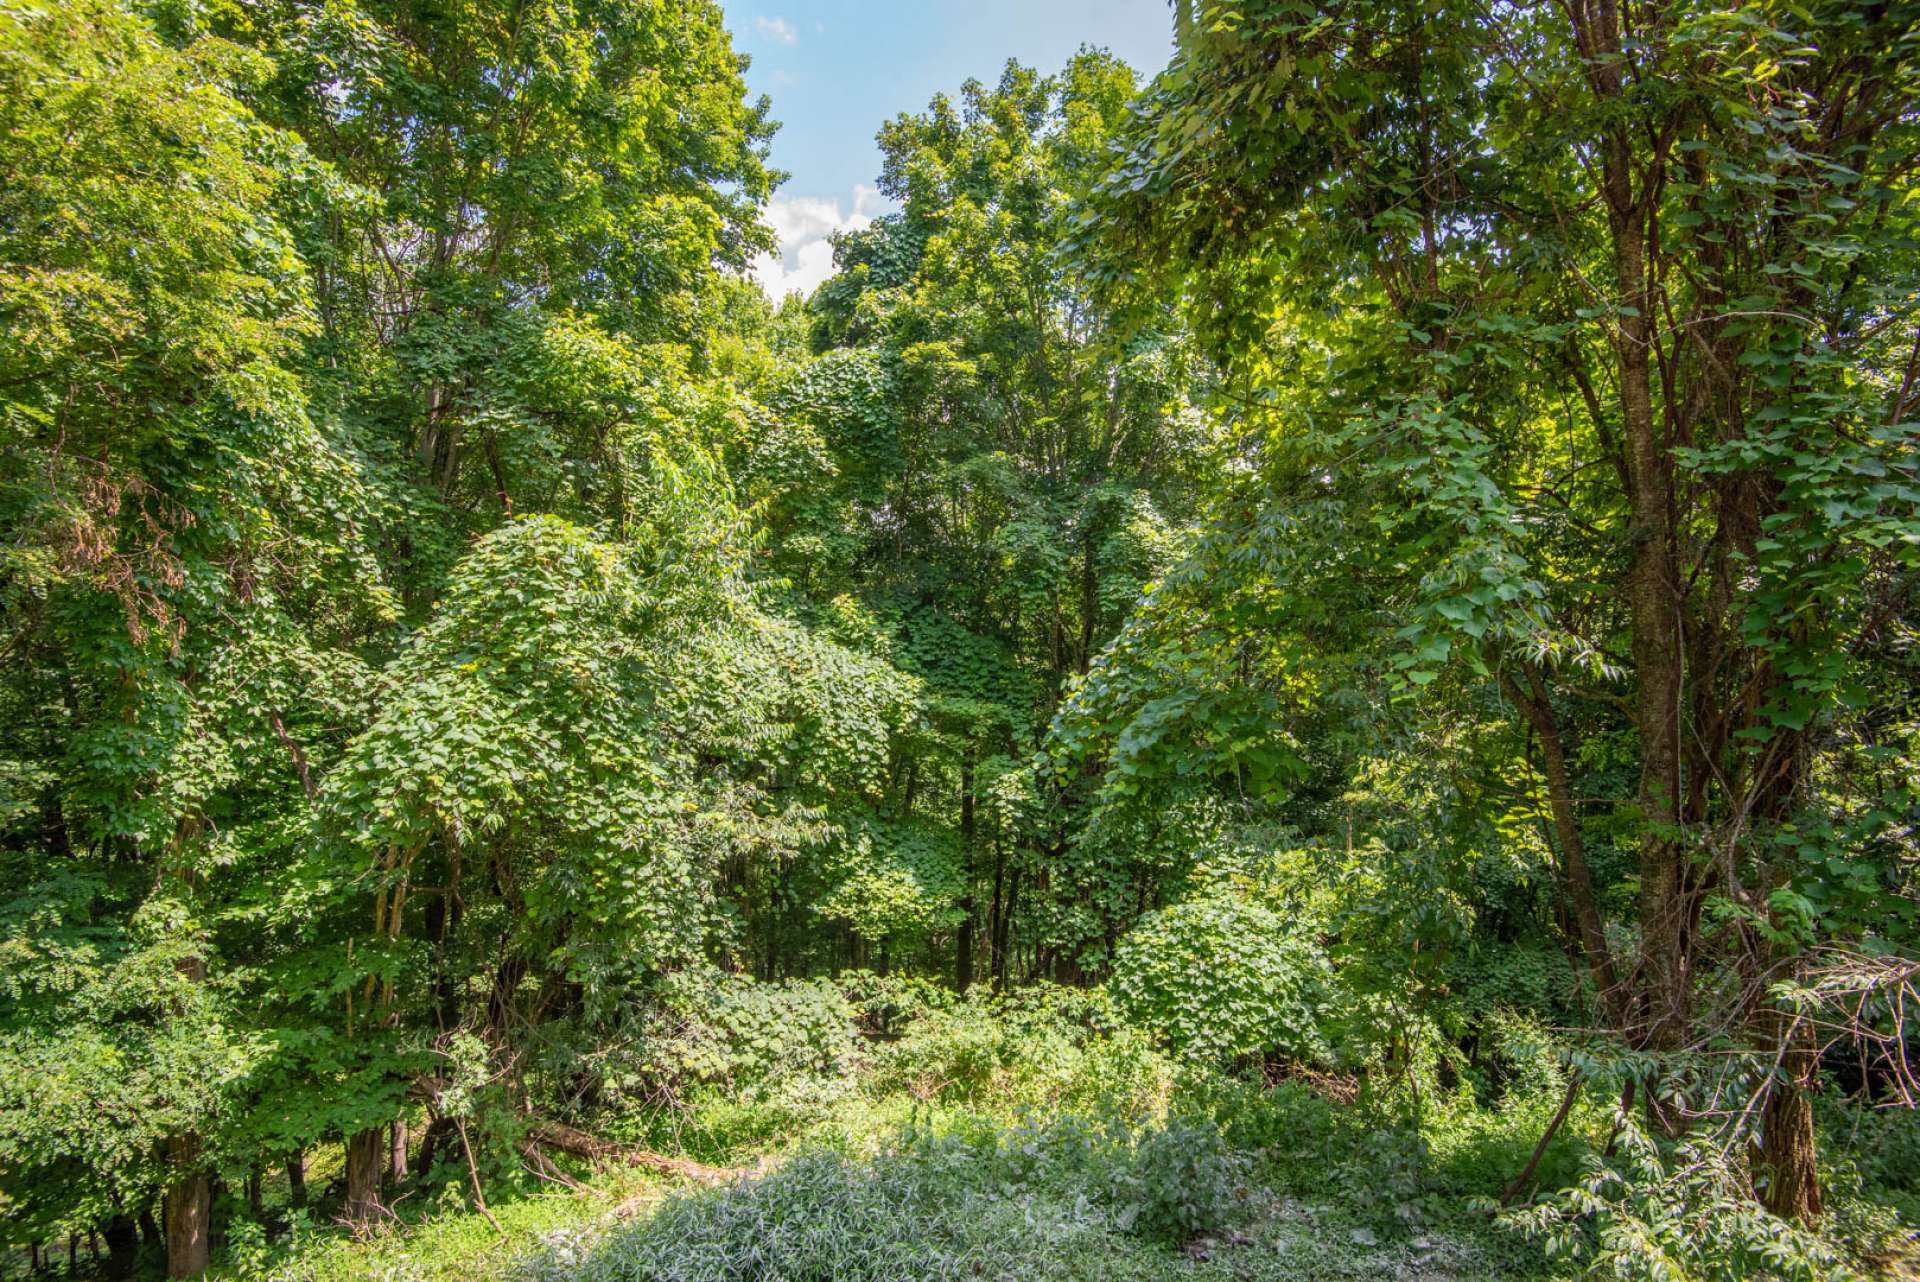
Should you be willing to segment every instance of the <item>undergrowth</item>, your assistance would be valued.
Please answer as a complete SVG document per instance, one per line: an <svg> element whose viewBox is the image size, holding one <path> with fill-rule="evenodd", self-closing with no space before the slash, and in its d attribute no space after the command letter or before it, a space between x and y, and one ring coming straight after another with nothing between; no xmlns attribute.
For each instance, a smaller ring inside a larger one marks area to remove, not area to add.
<svg viewBox="0 0 1920 1282"><path fill-rule="evenodd" d="M823 1054L759 1032L762 1021L743 1017L721 1035L702 1029L678 1061L695 1067L664 1096L599 1118L600 1132L735 1171L715 1186L678 1185L629 1172L570 1169L578 1187L530 1181L524 1172L487 1171L490 1210L476 1209L464 1171L441 1167L398 1204L398 1221L358 1236L316 1226L275 1242L245 1225L227 1243L225 1274L238 1282L440 1282L910 1282L915 1279L1230 1279L1294 1282L1390 1277L1456 1282L1472 1279L1778 1277L1898 1276L1911 1246L1911 1116L1827 1109L1832 1196L1822 1238L1787 1232L1739 1198L1737 1164L1713 1167L1624 1127L1607 1089L1584 1088L1511 1208L1497 1215L1493 1200L1523 1167L1566 1093L1566 1064L1547 1040L1519 1038L1504 1052L1498 1082L1425 1046L1403 1064L1332 1076L1259 1061L1224 1070L1168 1057L1094 994L1040 990L1010 1002L896 989L869 979L853 1008L862 1035ZM795 987L781 1001L814 1000Z"/></svg>

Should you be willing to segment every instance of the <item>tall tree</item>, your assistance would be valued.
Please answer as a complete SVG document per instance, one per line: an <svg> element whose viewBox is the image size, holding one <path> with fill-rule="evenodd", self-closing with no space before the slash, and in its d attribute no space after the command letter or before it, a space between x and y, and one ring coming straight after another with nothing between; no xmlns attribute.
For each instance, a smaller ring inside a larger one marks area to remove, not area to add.
<svg viewBox="0 0 1920 1282"><path fill-rule="evenodd" d="M303 341L317 328L312 296L293 230L303 206L328 200L328 178L293 137L260 124L229 91L265 70L241 49L212 39L175 51L119 6L87 4L0 12L0 423L0 522L4 522L8 809L8 1048L3 1129L9 1185L35 1212L130 1222L156 1181L166 1186L168 1269L183 1277L207 1264L212 1168L252 1049L214 926L237 897L230 866L255 859L250 824L303 803L275 731L305 710L281 683L335 633L381 620L386 599L363 542L366 487L349 442L311 407L300 373ZM50 1210L44 1198L73 1179L83 1190Z"/></svg>
<svg viewBox="0 0 1920 1282"><path fill-rule="evenodd" d="M735 587L746 516L731 504L716 435L746 412L712 370L734 327L740 285L727 271L765 244L765 104L748 101L718 7L710 4L157 6L149 17L118 3L0 13L0 521L5 523L9 1068L4 1103L6 1181L69 1227L130 1224L165 1183L173 1269L205 1266L212 1178L316 1142L348 1138L352 1213L379 1198L377 1137L406 1107L427 1027L470 1018L455 1001L421 999L408 950L422 934L436 998L466 991L472 963L513 999L498 958L469 953L457 904L436 923L403 900L394 843L364 850L363 834L410 824L442 840L446 826L395 813L341 814L349 795L384 796L413 778L413 757L388 755L385 793L365 782L382 731L435 692L474 700L485 673L420 675L423 660L459 668L471 637L434 610L448 585L508 562L529 610L570 609L568 583L548 582L561 539L518 526L463 561L474 538L520 513L592 522L611 549L594 554L679 601L686 576ZM792 649L798 671L833 658L755 614L730 631L732 655ZM533 718L504 769L522 781L556 770ZM697 894L678 908L694 938L707 922ZM87 1193L42 1198L55 1172ZM96 1107L114 1126L60 1127Z"/></svg>
<svg viewBox="0 0 1920 1282"><path fill-rule="evenodd" d="M1029 914L1026 940L1012 927L1017 904L1052 909L1045 887L1074 811L1038 791L1026 765L1067 682L1083 670L1175 547L1212 428L1193 400L1206 372L1169 307L1151 295L1097 300L1056 249L1073 199L1095 182L1134 85L1133 72L1104 53L1085 51L1054 77L1010 62L996 86L975 82L881 128L881 190L902 208L836 242L837 271L810 300L816 359L768 393L788 418L810 424L825 447L830 479L774 504L775 564L816 599L857 596L889 635L895 663L926 681L933 735L899 774L896 819L921 814L944 828L949 873L927 879L926 845L909 829L889 843L923 882L948 888L955 980L1006 974L1010 949L1030 947L1028 969L1076 954L1081 940L1074 913Z"/></svg>
<svg viewBox="0 0 1920 1282"><path fill-rule="evenodd" d="M1815 937L1857 942L1898 924L1860 911L1852 880L1831 875L1886 777L1837 781L1822 766L1870 728L1853 693L1878 661L1876 631L1910 584L1920 519L1913 366L1915 99L1920 37L1910 5L1623 5L1585 0L1560 7L1207 3L1191 7L1174 64L1144 99L1121 159L1086 216L1114 280L1165 270L1191 287L1196 322L1258 411L1258 480L1228 512L1221 545L1246 547L1238 623L1313 612L1313 589L1338 573L1404 690L1428 689L1443 675L1497 682L1542 743L1572 927L1617 1028L1632 1044L1672 1058L1731 1016L1777 1065L1756 1130L1766 1202L1784 1215L1818 1211L1805 1087L1813 1068L1809 1025L1773 1003L1770 986L1795 978ZM1571 699L1618 708L1637 743L1635 956L1618 957L1582 851L1582 821L1562 742ZM1731 1009L1702 1010L1716 973L1743 976ZM1670 1077L1649 1099L1676 1126L1684 1082Z"/></svg>

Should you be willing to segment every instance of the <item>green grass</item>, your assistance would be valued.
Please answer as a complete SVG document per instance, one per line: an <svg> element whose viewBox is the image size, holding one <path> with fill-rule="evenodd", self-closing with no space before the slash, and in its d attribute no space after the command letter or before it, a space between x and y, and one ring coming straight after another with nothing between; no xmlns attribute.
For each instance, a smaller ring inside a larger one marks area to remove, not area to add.
<svg viewBox="0 0 1920 1282"><path fill-rule="evenodd" d="M584 1236L598 1237L624 1217L645 1213L666 1194L667 1182L637 1171L609 1170L573 1189L525 1194L490 1205L493 1221L453 1196L434 1208L399 1206L400 1218L383 1228L351 1233L333 1226L310 1228L263 1258L245 1260L245 1246L231 1250L212 1276L234 1282L272 1279L276 1282L493 1282L521 1278L530 1254L551 1253L557 1244Z"/></svg>
<svg viewBox="0 0 1920 1282"><path fill-rule="evenodd" d="M711 1188L618 1169L587 1173L573 1190L496 1175L487 1186L497 1227L469 1205L466 1180L441 1167L437 1184L401 1199L395 1224L356 1236L329 1224L273 1248L239 1234L220 1273L231 1282L900 1282L969 1278L1108 1279L1171 1282L1340 1282L1349 1279L1514 1282L1571 1276L1572 1264L1549 1262L1540 1243L1498 1226L1480 1207L1519 1170L1559 1100L1558 1083L1544 1078L1488 1107L1463 1086L1451 1092L1386 1090L1339 1105L1297 1080L1271 1086L1168 1068L1162 1078L1103 1097L1084 1086L1096 1068L1066 1057L1030 1068L1016 1055L931 1093L870 1075L749 1093L697 1091L675 1113L636 1111L601 1123L603 1133L740 1171L735 1179ZM1583 1095L1540 1166L1542 1190L1565 1187L1612 1129L1607 1099ZM1906 1131L1872 1117L1855 1125L1854 1160L1884 1184L1905 1181ZM1899 1228L1899 1211L1853 1201L1831 1219L1867 1215L1858 1240Z"/></svg>
<svg viewBox="0 0 1920 1282"><path fill-rule="evenodd" d="M1197 1087L1162 1117L1122 1109L1012 1110L854 1093L819 1099L809 1108L714 1097L699 1103L678 1122L685 1150L705 1161L760 1165L721 1188L690 1186L626 1171L600 1171L576 1189L497 1194L493 1223L467 1205L459 1183L399 1203L400 1221L358 1236L333 1227L313 1228L265 1258L241 1241L219 1273L235 1282L726 1282L904 1282L952 1278L1012 1278L1304 1282L1375 1278L1520 1279L1544 1276L1539 1251L1451 1201L1409 1217L1394 1196L1360 1195L1359 1183L1386 1179L1349 1124L1305 1092L1217 1086L1212 1097ZM1306 1167L1344 1150L1346 1162L1310 1180ZM631 1119L634 1130L658 1130L657 1119Z"/></svg>

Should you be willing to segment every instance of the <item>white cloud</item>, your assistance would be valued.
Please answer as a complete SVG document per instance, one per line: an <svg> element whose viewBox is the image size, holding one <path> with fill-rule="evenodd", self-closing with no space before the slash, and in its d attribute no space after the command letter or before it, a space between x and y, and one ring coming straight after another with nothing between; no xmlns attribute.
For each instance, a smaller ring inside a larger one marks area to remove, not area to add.
<svg viewBox="0 0 1920 1282"><path fill-rule="evenodd" d="M782 44L792 45L797 42L797 30L783 18L777 17L758 16L754 20L754 28L761 36Z"/></svg>
<svg viewBox="0 0 1920 1282"><path fill-rule="evenodd" d="M831 235L838 231L865 229L887 204L874 188L858 184L844 213L840 201L814 197L771 200L763 217L775 233L780 247L777 255L760 255L752 265L752 273L766 294L777 301L793 290L808 295L833 273Z"/></svg>

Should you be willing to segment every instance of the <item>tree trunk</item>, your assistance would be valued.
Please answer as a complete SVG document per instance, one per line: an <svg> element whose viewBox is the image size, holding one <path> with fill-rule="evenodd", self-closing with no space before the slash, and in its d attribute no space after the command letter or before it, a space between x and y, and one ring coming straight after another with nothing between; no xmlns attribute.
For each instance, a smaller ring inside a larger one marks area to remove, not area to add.
<svg viewBox="0 0 1920 1282"><path fill-rule="evenodd" d="M1804 1022L1781 1029L1788 1041L1781 1062L1783 1080L1775 1084L1763 1109L1761 1141L1751 1156L1763 1179L1762 1202L1776 1216L1805 1223L1818 1218L1822 1210L1817 1168L1817 1146L1809 1085L1819 1065L1812 1027Z"/></svg>
<svg viewBox="0 0 1920 1282"><path fill-rule="evenodd" d="M108 1277L118 1279L131 1277L136 1269L139 1257L139 1238L136 1223L130 1215L118 1214L109 1218L103 1229L108 1255L106 1272Z"/></svg>
<svg viewBox="0 0 1920 1282"><path fill-rule="evenodd" d="M987 919L987 973L996 983L1002 965L1001 952L1002 942L1000 924L1005 887L1005 859L1003 846L996 840L995 845L992 888Z"/></svg>
<svg viewBox="0 0 1920 1282"><path fill-rule="evenodd" d="M975 905L972 893L973 847L975 820L973 760L970 751L961 764L961 827L962 873L964 890L959 906L964 915L957 932L955 967L955 985L957 991L964 993L972 983L974 966L973 949Z"/></svg>
<svg viewBox="0 0 1920 1282"><path fill-rule="evenodd" d="M1634 133L1623 123L1600 137L1601 187L1613 250L1612 295L1622 307L1610 322L1623 428L1622 450L1630 510L1628 534L1630 562L1623 586L1631 630L1635 718L1640 737L1641 768L1637 794L1643 827L1640 843L1641 1009L1634 1041L1657 1050L1675 1050L1685 1043L1690 1023L1689 931L1684 853L1679 840L1681 698L1684 660L1672 524L1672 458L1655 415L1651 364L1656 310L1648 274L1650 225L1659 179L1657 155L1637 174ZM1621 7L1607 3L1569 9L1588 82L1597 100L1616 103L1624 96L1626 59Z"/></svg>
<svg viewBox="0 0 1920 1282"><path fill-rule="evenodd" d="M1099 604L1098 597L1094 539L1089 531L1084 549L1082 579L1081 630L1076 665L1078 673L1084 677L1089 671L1096 632Z"/></svg>
<svg viewBox="0 0 1920 1282"><path fill-rule="evenodd" d="M364 1223L379 1216L386 1210L380 1199L381 1181L386 1145L386 1127L370 1127L354 1133L346 1140L345 1153L346 1199L342 1214L349 1222Z"/></svg>
<svg viewBox="0 0 1920 1282"><path fill-rule="evenodd" d="M1559 844L1562 867L1580 944L1604 1008L1617 1027L1624 1026L1624 1003L1613 973L1611 957L1589 867L1585 857L1583 838L1573 808L1571 783L1558 723L1544 682L1532 665L1525 665L1526 691L1502 673L1500 680L1509 697L1530 721L1541 743L1553 826ZM1349 851L1351 847L1351 822L1349 818Z"/></svg>
<svg viewBox="0 0 1920 1282"><path fill-rule="evenodd" d="M296 1150L288 1159L286 1165L289 1183L289 1197L290 1205L295 1208L304 1208L307 1204L308 1198L306 1185L304 1151Z"/></svg>
<svg viewBox="0 0 1920 1282"><path fill-rule="evenodd" d="M531 1145L554 1149L596 1164L617 1163L645 1168L659 1173L714 1183L727 1179L735 1173L726 1169L710 1167L692 1160L664 1155L642 1147L608 1140L560 1123L538 1122L528 1131L526 1142Z"/></svg>
<svg viewBox="0 0 1920 1282"><path fill-rule="evenodd" d="M451 1140L455 1129L451 1120L444 1117L435 1117L429 1123L422 1142L417 1168L423 1177L431 1170L435 1162L440 1158L442 1150Z"/></svg>
<svg viewBox="0 0 1920 1282"><path fill-rule="evenodd" d="M409 1131L407 1120L401 1118L394 1121L391 1128L388 1173L389 1180L396 1186L408 1177L408 1153Z"/></svg>
<svg viewBox="0 0 1920 1282"><path fill-rule="evenodd" d="M502 961L496 969L489 992L487 1008L489 1027L493 1029L504 1029L510 1026L515 995L527 972L526 962L517 956L509 956ZM772 956L772 945L768 953Z"/></svg>
<svg viewBox="0 0 1920 1282"><path fill-rule="evenodd" d="M1630 472L1634 485L1630 534L1634 554L1627 585L1637 688L1636 719L1640 737L1641 769L1637 796L1643 827L1640 845L1640 905L1645 1045L1658 1050L1674 1050L1685 1044L1691 1020L1685 856L1680 840L1680 714L1684 664L1670 528L1670 460L1653 419L1647 346L1652 334L1644 318L1623 318L1619 360ZM1646 310L1653 305L1644 296L1641 216L1637 210L1617 220L1624 224L1616 234L1616 256L1622 294Z"/></svg>
<svg viewBox="0 0 1920 1282"><path fill-rule="evenodd" d="M168 1276L172 1278L198 1277L209 1265L212 1188L209 1175L201 1165L202 1143L198 1134L188 1132L171 1136L167 1141L168 1157L174 1168L174 1180L165 1197L165 1232Z"/></svg>
<svg viewBox="0 0 1920 1282"><path fill-rule="evenodd" d="M1023 870L1016 864L1010 876L1005 901L1002 907L994 953L995 967L993 978L997 989L1004 990L1009 983L1010 957L1012 949L1011 922L1018 902Z"/></svg>

